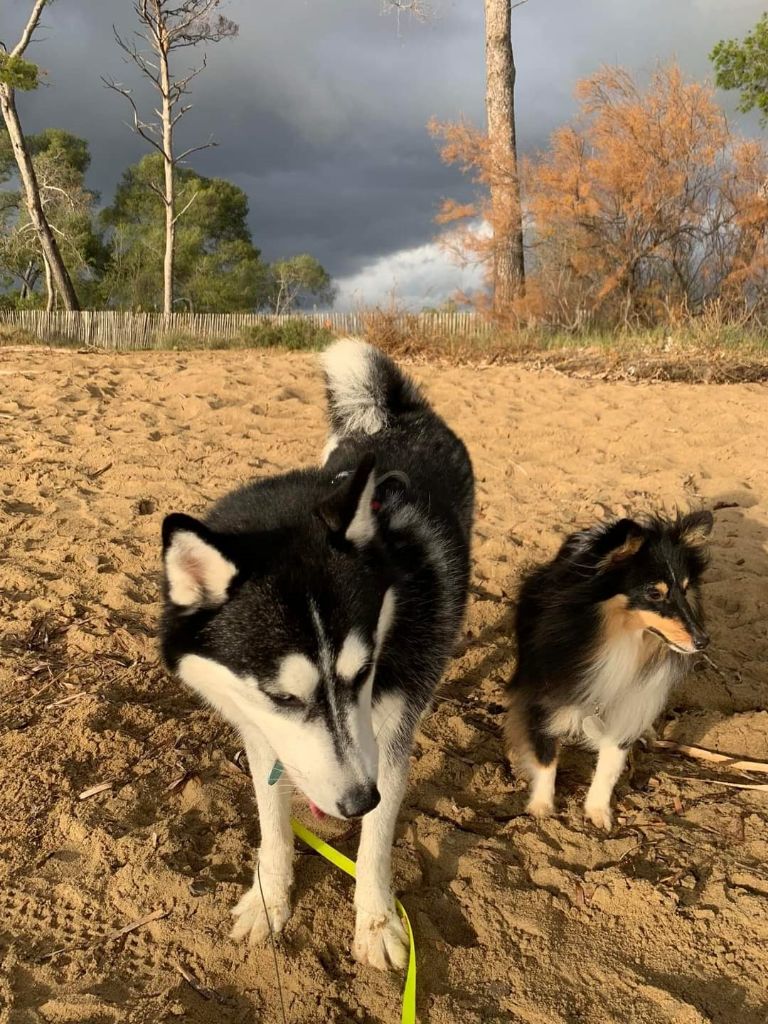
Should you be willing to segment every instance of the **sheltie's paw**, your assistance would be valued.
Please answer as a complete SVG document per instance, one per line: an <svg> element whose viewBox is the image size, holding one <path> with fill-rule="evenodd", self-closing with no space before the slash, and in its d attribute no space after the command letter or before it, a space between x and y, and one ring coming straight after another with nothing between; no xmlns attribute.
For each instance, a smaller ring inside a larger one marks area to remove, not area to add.
<svg viewBox="0 0 768 1024"><path fill-rule="evenodd" d="M357 911L353 956L360 962L381 970L402 969L406 966L408 960L409 938L395 909L375 915L362 910Z"/></svg>
<svg viewBox="0 0 768 1024"><path fill-rule="evenodd" d="M605 804L596 804L586 803L584 807L585 814L596 827L607 832L611 831L613 823L613 819L612 812L609 805Z"/></svg>
<svg viewBox="0 0 768 1024"><path fill-rule="evenodd" d="M554 802L546 799L538 798L529 801L526 808L527 813L535 818L542 819L552 816L555 812Z"/></svg>
<svg viewBox="0 0 768 1024"><path fill-rule="evenodd" d="M644 747L651 748L658 738L658 734L656 730L653 726L649 726L639 737L639 741Z"/></svg>

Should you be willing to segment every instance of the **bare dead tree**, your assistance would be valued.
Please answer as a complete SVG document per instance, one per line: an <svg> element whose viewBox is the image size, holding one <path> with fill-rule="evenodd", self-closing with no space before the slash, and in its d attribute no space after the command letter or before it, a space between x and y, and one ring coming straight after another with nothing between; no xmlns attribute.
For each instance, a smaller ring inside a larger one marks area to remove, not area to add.
<svg viewBox="0 0 768 1024"><path fill-rule="evenodd" d="M493 268L493 308L498 313L509 309L510 302L523 291L525 280L522 211L518 173L514 92L516 75L511 35L511 11L527 0L514 3L509 0L485 0L486 94L487 125L492 166L504 168L504 174L491 175L490 185L492 217L494 233Z"/></svg>
<svg viewBox="0 0 768 1024"><path fill-rule="evenodd" d="M401 26L403 17L407 16L419 22L427 22L433 17L433 7L429 0L381 0L380 11L381 15L394 14L396 20L397 36L401 36Z"/></svg>
<svg viewBox="0 0 768 1024"><path fill-rule="evenodd" d="M4 56L3 67L7 74L0 75L0 106L11 144L31 222L37 235L43 256L49 288L49 307L52 303L53 285L57 290L66 309L79 310L79 302L54 234L44 212L39 186L32 158L27 145L16 106L13 67L20 69L22 61L28 70L35 70L22 59L38 25L47 0L35 0L25 27L17 44L10 51L0 42L0 53Z"/></svg>
<svg viewBox="0 0 768 1024"><path fill-rule="evenodd" d="M124 97L130 104L133 117L129 127L163 157L164 187L150 185L163 202L165 211L164 314L171 314L174 304L175 225L191 204L176 210L174 171L192 153L217 145L212 139L176 154L174 144L174 132L178 123L191 108L188 98L191 83L206 67L205 53L200 64L176 76L171 67L171 58L174 51L235 37L239 27L217 11L223 0L135 0L133 7L141 28L127 40L114 28L115 40L127 57L151 83L160 96L159 107L154 109L155 120L145 120L140 114L130 88L110 79L103 79L106 85Z"/></svg>
<svg viewBox="0 0 768 1024"><path fill-rule="evenodd" d="M432 6L428 0L382 0L382 5L381 9L383 14L390 13L395 13L398 19L398 25L401 15L407 14L421 21L427 21L430 17L432 13Z"/></svg>

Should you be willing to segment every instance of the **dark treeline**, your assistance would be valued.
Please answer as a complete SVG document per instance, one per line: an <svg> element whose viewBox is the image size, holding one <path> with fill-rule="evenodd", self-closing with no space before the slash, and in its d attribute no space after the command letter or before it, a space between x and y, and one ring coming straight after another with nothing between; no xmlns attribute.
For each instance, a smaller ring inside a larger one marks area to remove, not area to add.
<svg viewBox="0 0 768 1024"><path fill-rule="evenodd" d="M98 195L86 185L90 153L86 141L60 129L50 129L27 139L36 171L41 201L83 308L107 308L151 311L163 309L163 271L165 231L162 200L153 188L162 184L163 170L160 154L149 154L125 170L110 205L101 206ZM254 244L248 224L248 198L242 189L227 180L204 177L183 166L175 171L177 201L188 208L176 226L174 275L175 311L213 312L271 309L279 314L309 303L324 305L333 300L333 287L329 276L316 259L305 253L269 264ZM16 173L7 133L0 136L0 179L6 187L0 193L0 284L4 304L22 308L46 306L47 297L44 255L20 189L12 187Z"/></svg>
<svg viewBox="0 0 768 1024"><path fill-rule="evenodd" d="M578 115L554 133L545 151L518 160L512 20L513 0L484 0L487 126L482 130L463 121L433 124L445 161L458 166L478 184L476 203L445 203L438 220L448 227L445 241L463 261L484 264L488 287L464 299L510 325L581 329L675 325L707 311L720 319L768 323L768 147L760 140L736 136L708 84L688 81L676 65L657 68L645 83L623 68L603 67L577 84ZM223 0L133 0L134 31L114 34L130 73L154 90L149 113L136 107L133 83L104 82L131 113L131 128L150 152L126 170L108 205L88 187L89 144L56 126L25 138L15 101L16 93L37 89L41 72L24 56L48 0L30 0L29 20L15 46L0 44L0 186L0 302L17 306L211 312L262 310L284 313L307 304L329 305L335 292L327 271L307 252L267 265L249 232L247 195L232 182L200 176L188 163L189 156L216 143L211 138L180 153L174 128L191 108L188 97L206 68L204 47L236 44L238 26L219 12ZM768 119L768 18L766 14L744 39L720 41L711 52L717 86L740 92L742 110L758 109ZM424 0L384 0L384 8L427 17ZM200 54L196 67L175 58L176 51Z"/></svg>
<svg viewBox="0 0 768 1024"><path fill-rule="evenodd" d="M329 275L314 256L303 252L269 264L264 261L248 227L248 199L241 189L227 180L202 177L187 164L189 156L216 143L211 139L180 153L175 142L175 126L189 112L191 85L206 68L204 52L195 68L173 58L177 49L185 53L236 37L238 26L219 12L222 0L136 0L131 6L138 30L122 36L116 28L115 40L134 72L152 83L158 103L147 117L136 107L132 87L106 79L105 84L131 105L132 129L151 152L125 170L111 203L106 206L86 182L90 158L88 142L55 125L38 135L24 136L15 95L37 89L41 71L24 56L48 0L31 0L27 22L15 46L0 43L0 249L0 302L8 307L85 308L206 312L271 310L279 314L309 303L325 305L333 301L333 286Z"/></svg>

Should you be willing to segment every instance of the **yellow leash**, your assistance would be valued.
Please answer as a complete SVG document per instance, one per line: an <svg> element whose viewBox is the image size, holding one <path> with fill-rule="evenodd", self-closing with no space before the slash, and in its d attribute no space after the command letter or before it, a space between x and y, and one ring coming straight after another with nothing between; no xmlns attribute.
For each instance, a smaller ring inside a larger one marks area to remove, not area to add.
<svg viewBox="0 0 768 1024"><path fill-rule="evenodd" d="M396 908L402 919L409 939L409 959L405 985L403 990L401 1024L416 1024L416 959L414 938L408 916L400 901L395 900ZM296 819L292 819L291 824L294 834L315 851L336 867L352 877L356 877L356 865L354 861L340 853L309 830Z"/></svg>

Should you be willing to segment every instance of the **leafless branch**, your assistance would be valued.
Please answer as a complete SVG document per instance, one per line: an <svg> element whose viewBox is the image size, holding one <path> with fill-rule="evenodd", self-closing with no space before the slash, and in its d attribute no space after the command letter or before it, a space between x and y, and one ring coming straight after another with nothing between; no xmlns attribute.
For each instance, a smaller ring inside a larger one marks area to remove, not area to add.
<svg viewBox="0 0 768 1024"><path fill-rule="evenodd" d="M151 181L147 181L146 183L149 188L160 197L164 204L167 204L167 201L165 193L163 189L156 185Z"/></svg>
<svg viewBox="0 0 768 1024"><path fill-rule="evenodd" d="M159 134L159 126L150 122L146 122L140 119L137 107L130 90L113 80L102 77L102 81L106 87L124 97L130 104L133 114L133 124L126 122L127 127L140 136L160 153L164 156L164 149L152 134Z"/></svg>
<svg viewBox="0 0 768 1024"><path fill-rule="evenodd" d="M140 71L150 79L157 88L160 88L160 74L159 67L148 55L143 52L132 42L128 42L122 38L114 24L113 26L113 33L115 40L118 45L132 62L138 67ZM138 37L142 39L145 38L137 33Z"/></svg>
<svg viewBox="0 0 768 1024"><path fill-rule="evenodd" d="M42 189L59 193L65 198L70 207L74 208L75 204L70 194L64 189L58 186L42 181L41 184Z"/></svg>
<svg viewBox="0 0 768 1024"><path fill-rule="evenodd" d="M421 21L427 21L432 13L432 7L428 0L382 0L382 13L389 13L393 11L399 16L406 13L416 18Z"/></svg>
<svg viewBox="0 0 768 1024"><path fill-rule="evenodd" d="M192 108L193 104L187 104L179 109L173 117L171 121L171 128L175 127L176 123Z"/></svg>
<svg viewBox="0 0 768 1024"><path fill-rule="evenodd" d="M177 99L187 92L187 87L191 81L206 69L207 65L207 59L204 54L201 65L191 70L188 75L173 82L171 87L172 93L176 95Z"/></svg>
<svg viewBox="0 0 768 1024"><path fill-rule="evenodd" d="M165 206L164 311L169 315L173 307L175 225L196 199L196 193L181 210L176 212L174 171L190 154L215 146L214 140L187 149L178 155L174 154L174 128L192 106L183 99L190 94L191 83L208 66L204 53L200 66L187 68L181 75L175 76L171 59L173 51L209 42L216 42L237 34L238 25L216 12L223 0L133 0L133 10L143 31L135 33L138 42L125 40L115 28L114 33L117 44L143 75L151 81L159 96L154 113L157 120L153 122L142 120L129 89L105 79L105 84L126 98L133 109L133 130L162 155L165 175L164 189L148 181L149 186L162 199ZM143 43L152 51L151 55L141 48Z"/></svg>
<svg viewBox="0 0 768 1024"><path fill-rule="evenodd" d="M37 27L44 7L48 0L35 0L34 6L20 39L10 54L11 57L18 57L22 56L30 42L33 34Z"/></svg>
<svg viewBox="0 0 768 1024"><path fill-rule="evenodd" d="M175 224L191 206L197 198L200 193L196 191L182 209L178 212L176 214L173 219L173 223Z"/></svg>
<svg viewBox="0 0 768 1024"><path fill-rule="evenodd" d="M188 156L195 152L210 148L214 148L218 146L217 142L211 138L207 143L189 148L174 158L174 164L179 164Z"/></svg>

